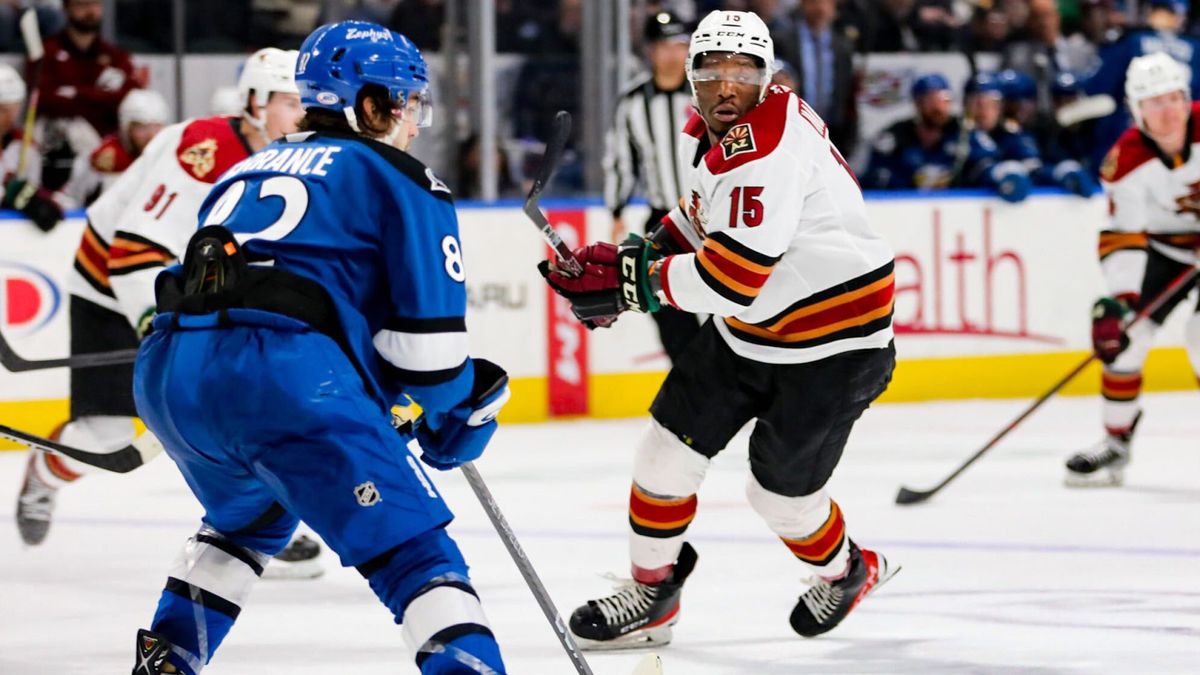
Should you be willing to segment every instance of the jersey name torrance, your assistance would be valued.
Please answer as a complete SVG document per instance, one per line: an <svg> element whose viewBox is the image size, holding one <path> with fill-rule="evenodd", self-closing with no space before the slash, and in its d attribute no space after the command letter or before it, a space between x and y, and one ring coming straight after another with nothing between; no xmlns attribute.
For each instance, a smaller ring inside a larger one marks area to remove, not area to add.
<svg viewBox="0 0 1200 675"><path fill-rule="evenodd" d="M775 363L809 362L849 350L885 347L892 339L891 316L894 291L891 247L869 227L861 191L849 166L829 140L826 124L807 104L786 87L771 86L766 97L712 147L703 119L694 115L684 129L678 149L691 169L685 195L664 221L677 240L686 240L693 252L666 258L658 267L666 302L687 311L709 313L720 317L716 327L733 350L746 358Z"/></svg>

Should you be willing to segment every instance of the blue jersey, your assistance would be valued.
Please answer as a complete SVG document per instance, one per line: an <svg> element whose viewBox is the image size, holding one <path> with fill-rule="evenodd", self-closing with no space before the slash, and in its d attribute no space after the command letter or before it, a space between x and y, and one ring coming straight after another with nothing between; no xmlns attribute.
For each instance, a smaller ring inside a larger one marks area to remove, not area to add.
<svg viewBox="0 0 1200 675"><path fill-rule="evenodd" d="M869 189L939 189L958 186L975 186L980 185L987 168L994 164L996 152L995 144L980 130L963 130L958 119L953 119L942 129L940 138L928 147L921 145L914 119L898 122L879 134L873 146L868 167L863 176L863 186Z"/></svg>
<svg viewBox="0 0 1200 675"><path fill-rule="evenodd" d="M309 132L289 135L228 169L200 208L201 225L222 225L234 233L251 263L266 263L319 282L336 306L347 348L383 404L389 406L405 392L430 412L446 411L466 399L474 382L465 329L465 279L457 221L450 190L429 169L403 151L356 135Z"/></svg>

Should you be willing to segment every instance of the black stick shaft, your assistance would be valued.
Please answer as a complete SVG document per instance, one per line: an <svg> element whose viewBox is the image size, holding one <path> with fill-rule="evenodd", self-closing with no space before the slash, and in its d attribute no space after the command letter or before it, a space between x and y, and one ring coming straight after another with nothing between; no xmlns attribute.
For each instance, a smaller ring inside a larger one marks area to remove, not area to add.
<svg viewBox="0 0 1200 675"><path fill-rule="evenodd" d="M574 666L579 675L593 675L590 667L566 626L548 593L496 502L473 463L467 462L460 467L521 574Z"/></svg>
<svg viewBox="0 0 1200 675"><path fill-rule="evenodd" d="M1096 358L1095 354L1090 354L1007 425L997 433L983 446L947 477L931 489L924 491L915 491L902 487L896 502L903 504L919 502L929 498L945 487L1004 438L1047 401L1056 394L1092 363ZM1194 265L1179 275L1125 326L1125 330L1129 330L1157 311L1178 291L1193 280L1200 271L1200 266Z"/></svg>

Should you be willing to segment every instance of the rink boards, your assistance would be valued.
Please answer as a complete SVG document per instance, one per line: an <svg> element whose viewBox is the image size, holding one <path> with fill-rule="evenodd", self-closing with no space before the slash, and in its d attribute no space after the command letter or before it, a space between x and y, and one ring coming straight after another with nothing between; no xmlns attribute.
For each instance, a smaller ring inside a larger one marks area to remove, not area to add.
<svg viewBox="0 0 1200 675"><path fill-rule="evenodd" d="M1089 341L1089 308L1103 288L1095 251L1106 202L1043 192L1016 206L975 192L933 197L904 193L871 194L868 202L873 224L896 249L896 342L900 363L886 401L1036 396L1085 356ZM668 366L649 317L625 315L614 328L587 333L570 315L566 306L546 289L534 267L547 250L516 202L460 205L461 232L468 275L468 325L473 353L503 364L513 376L514 397L501 418L511 422L532 422L563 415L618 417L644 414ZM25 359L57 357L67 352L66 284L83 225L82 217L72 217L44 235L27 223L10 215L0 220L0 328ZM60 370L17 374L0 371L0 422L43 433L66 416L67 373ZM1161 334L1145 373L1147 390L1172 390L1196 386L1181 346L1183 312L1177 312ZM594 201L547 202L550 219L569 242L607 238L612 224L608 211ZM1098 390L1098 374L1088 371L1067 389L1068 394L1095 394ZM637 229L645 219L645 206L628 208L625 223Z"/></svg>

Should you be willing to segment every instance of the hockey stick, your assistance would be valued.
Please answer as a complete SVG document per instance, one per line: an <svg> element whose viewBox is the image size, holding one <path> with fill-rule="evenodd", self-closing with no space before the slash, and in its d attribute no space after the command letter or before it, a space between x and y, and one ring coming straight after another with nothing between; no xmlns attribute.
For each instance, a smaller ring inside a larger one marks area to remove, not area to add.
<svg viewBox="0 0 1200 675"><path fill-rule="evenodd" d="M118 473L127 473L143 465L162 452L163 448L158 439L150 432L143 433L132 444L111 453L95 453L68 446L2 425L0 425L0 437L32 448L63 455L94 467Z"/></svg>
<svg viewBox="0 0 1200 675"><path fill-rule="evenodd" d="M523 205L523 211L537 226L543 238L557 254L560 268L571 276L577 276L582 273L582 267L560 235L556 232L539 206L539 202L541 194L552 178L557 166L571 131L572 123L571 115L565 111L559 111L555 117L553 129L530 191Z"/></svg>
<svg viewBox="0 0 1200 675"><path fill-rule="evenodd" d="M22 15L19 21L20 30L25 44L27 59L32 66L31 80L28 84L29 96L25 116L23 134L20 147L16 175L22 178L27 164L27 157L33 138L39 94L39 84L44 58L44 46L41 38L36 11L30 7Z"/></svg>
<svg viewBox="0 0 1200 675"><path fill-rule="evenodd" d="M906 505L924 502L940 491L1005 437L1048 400L1064 387L1097 358L1094 352L1076 366L1014 419L952 473L934 487L927 490L914 490L901 485L896 497L896 504ZM1137 313L1125 327L1127 331L1155 312L1173 296L1176 292L1189 283L1200 273L1200 262L1183 272L1147 306Z"/></svg>
<svg viewBox="0 0 1200 675"><path fill-rule="evenodd" d="M460 468L484 509L546 618L553 628L555 633L579 675L593 675L590 667L566 626L544 586L492 495L472 462L463 463Z"/></svg>
<svg viewBox="0 0 1200 675"><path fill-rule="evenodd" d="M0 330L0 364L7 370L13 373L64 367L71 368L89 368L133 363L139 350L131 349L81 354L63 358L40 360L28 360L16 354Z"/></svg>

